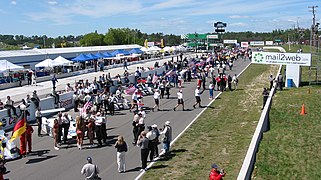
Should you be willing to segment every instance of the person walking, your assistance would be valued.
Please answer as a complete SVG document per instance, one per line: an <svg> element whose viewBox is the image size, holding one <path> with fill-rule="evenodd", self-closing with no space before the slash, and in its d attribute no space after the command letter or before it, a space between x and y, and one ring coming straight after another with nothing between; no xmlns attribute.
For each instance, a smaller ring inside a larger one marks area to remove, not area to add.
<svg viewBox="0 0 321 180"><path fill-rule="evenodd" d="M170 121L166 121L165 124L165 126L163 130L160 134L164 135L163 136L163 141L162 139L163 144L163 148L165 151L165 157L169 155L170 145L171 140L172 142L172 127L170 125Z"/></svg>
<svg viewBox="0 0 321 180"><path fill-rule="evenodd" d="M147 161L149 152L148 143L149 145L149 140L146 136L146 132L144 131L142 131L139 137L137 144L140 148L141 152L141 162L142 164L141 171L146 171L147 169Z"/></svg>
<svg viewBox="0 0 321 180"><path fill-rule="evenodd" d="M36 75L33 71L32 76L32 81L31 85L33 86L37 86L36 77Z"/></svg>
<svg viewBox="0 0 321 180"><path fill-rule="evenodd" d="M196 88L194 93L196 101L194 105L193 106L193 107L195 110L197 103L201 109L202 106L201 105L201 96L202 92L200 90L200 86L196 86L198 87Z"/></svg>
<svg viewBox="0 0 321 180"><path fill-rule="evenodd" d="M155 104L152 108L152 111L155 111L155 109L157 106L157 110L160 111L159 104L160 94L158 89L155 89L154 96L153 94Z"/></svg>
<svg viewBox="0 0 321 180"><path fill-rule="evenodd" d="M214 86L212 80L209 85L209 99L212 100L214 95Z"/></svg>
<svg viewBox="0 0 321 180"><path fill-rule="evenodd" d="M185 111L183 97L183 93L182 89L179 89L177 93L178 102L174 108L173 109L175 112L176 110L176 109L179 105L183 105L182 106L183 111Z"/></svg>
<svg viewBox="0 0 321 180"><path fill-rule="evenodd" d="M42 122L41 108L39 107L38 107L35 112L35 115L38 127L38 136L41 136Z"/></svg>
<svg viewBox="0 0 321 180"><path fill-rule="evenodd" d="M92 163L92 159L91 157L87 157L87 163L83 166L81 170L81 174L85 176L85 180L94 180L101 179L100 177L99 179L98 173L99 175L99 170L98 166Z"/></svg>
<svg viewBox="0 0 321 180"><path fill-rule="evenodd" d="M235 74L232 79L233 84L234 86L234 90L238 89L237 88L238 82L237 74Z"/></svg>
<svg viewBox="0 0 321 180"><path fill-rule="evenodd" d="M269 95L269 93L267 89L268 88L264 88L263 93L262 91L263 99L263 103L262 110L263 110Z"/></svg>
<svg viewBox="0 0 321 180"><path fill-rule="evenodd" d="M52 81L53 89L57 88L56 87L56 82L58 82L57 77L56 79L56 75L55 72L52 76L51 81Z"/></svg>
<svg viewBox="0 0 321 180"><path fill-rule="evenodd" d="M117 140L114 146L117 150L117 156L118 172L121 173L125 173L126 169L125 160L126 153L128 150L128 148L126 142L124 140L123 136L118 136Z"/></svg>

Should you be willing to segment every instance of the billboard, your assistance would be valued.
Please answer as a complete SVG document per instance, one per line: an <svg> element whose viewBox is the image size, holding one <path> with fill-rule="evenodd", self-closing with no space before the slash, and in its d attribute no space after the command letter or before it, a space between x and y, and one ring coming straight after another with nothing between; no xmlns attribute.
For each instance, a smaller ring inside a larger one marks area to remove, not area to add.
<svg viewBox="0 0 321 180"><path fill-rule="evenodd" d="M247 42L241 42L241 47L245 48L249 47L249 43Z"/></svg>
<svg viewBox="0 0 321 180"><path fill-rule="evenodd" d="M210 39L218 39L218 35L216 34L212 35L207 35L207 38Z"/></svg>
<svg viewBox="0 0 321 180"><path fill-rule="evenodd" d="M237 40L223 40L223 43L226 44L236 44L237 42Z"/></svg>
<svg viewBox="0 0 321 180"><path fill-rule="evenodd" d="M265 45L273 45L273 41L265 41Z"/></svg>
<svg viewBox="0 0 321 180"><path fill-rule="evenodd" d="M291 65L310 66L311 66L311 54L309 53L286 53L266 52L253 52L252 57L252 63L261 64L274 64Z"/></svg>
<svg viewBox="0 0 321 180"><path fill-rule="evenodd" d="M264 41L250 41L250 45L253 46L264 46Z"/></svg>

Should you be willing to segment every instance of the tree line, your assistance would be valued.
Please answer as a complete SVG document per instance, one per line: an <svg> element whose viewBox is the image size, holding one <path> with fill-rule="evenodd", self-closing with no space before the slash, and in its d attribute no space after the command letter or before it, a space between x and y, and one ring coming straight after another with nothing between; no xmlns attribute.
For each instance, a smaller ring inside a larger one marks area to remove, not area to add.
<svg viewBox="0 0 321 180"><path fill-rule="evenodd" d="M59 36L55 38L46 36L47 35L39 36L35 35L30 37L22 35L0 35L0 50L20 49L24 45L31 47L37 46L41 48L62 47L92 46L113 45L136 44L143 46L146 39L150 42L160 42L162 38L166 46L178 45L182 43L180 35L170 34L164 34L160 32L148 34L144 33L137 29L121 28L109 28L105 34L101 34L96 31L88 34L76 36L71 35L67 36ZM271 32L227 32L223 34L223 39L237 39L238 42L245 41L266 41L270 40L272 41L279 40L282 42L292 41L301 42L307 39L309 39L310 33L309 29L303 29L299 30L295 29L288 29L286 30L274 30ZM209 32L208 34L214 34Z"/></svg>

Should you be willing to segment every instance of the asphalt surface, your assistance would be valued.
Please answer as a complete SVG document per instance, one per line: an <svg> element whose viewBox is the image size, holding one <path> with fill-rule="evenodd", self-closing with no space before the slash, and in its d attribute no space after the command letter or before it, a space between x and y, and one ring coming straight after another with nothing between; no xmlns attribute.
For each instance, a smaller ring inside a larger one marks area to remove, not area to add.
<svg viewBox="0 0 321 180"><path fill-rule="evenodd" d="M33 126L35 131L32 138L33 153L24 158L11 161L7 163L7 168L9 172L4 177L15 180L74 180L85 179L80 173L81 168L86 162L88 156L92 157L93 163L98 165L100 171L99 175L103 179L113 180L134 179L140 174L141 161L140 163L140 149L131 144L133 138L132 129L132 124L133 114L127 110L123 111L116 111L115 116L108 116L107 121L108 144L100 148L88 148L89 139L84 139L84 149L78 150L75 140L70 146L65 145L58 151L54 150L53 140L50 136L37 137L37 127ZM175 111L172 110L177 103L176 94L178 89L173 87L170 91L170 99L160 99L160 111L153 112L146 110L147 115L145 121L146 125L158 124L159 129L163 127L165 121L169 120L173 129L173 140L204 108L199 108L193 109L194 100L194 91L196 87L196 81L183 83L183 90L185 107L188 111L182 111L180 107ZM126 173L118 173L116 159L116 150L113 146L116 140L118 135L123 135L129 147L126 157ZM0 93L0 98L4 97L5 93L10 93L16 99L23 98L34 90L34 87L28 87L8 89ZM92 79L102 73L98 72L58 80L58 88L64 88L66 83L85 78ZM247 67L250 62L244 62L239 60L234 63L233 72L227 71L227 73L234 74L238 74ZM51 82L42 82L39 87L39 93L48 93L51 89ZM207 89L201 96L203 106L207 105L211 100L209 100L209 93ZM155 62L149 62L144 64L134 65L129 67L133 73L137 66L152 67ZM146 96L143 103L147 106L152 107L154 103L152 96ZM122 74L121 68L116 68L108 71L113 76L119 73ZM170 59L158 60L161 63ZM220 92L215 91L214 97ZM163 148L161 143L159 149ZM75 114L71 109L70 113ZM225 93L234 93L226 91ZM16 142L19 145L18 139Z"/></svg>

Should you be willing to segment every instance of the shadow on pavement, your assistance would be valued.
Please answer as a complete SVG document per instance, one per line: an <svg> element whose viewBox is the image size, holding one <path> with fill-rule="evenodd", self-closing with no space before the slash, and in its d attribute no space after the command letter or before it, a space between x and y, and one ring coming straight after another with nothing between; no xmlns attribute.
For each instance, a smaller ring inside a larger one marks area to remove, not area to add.
<svg viewBox="0 0 321 180"><path fill-rule="evenodd" d="M28 156L41 156L45 154L48 154L50 150L48 149L44 150L42 150L34 151L28 154Z"/></svg>
<svg viewBox="0 0 321 180"><path fill-rule="evenodd" d="M128 172L134 172L142 170L141 169L141 167L135 167L135 168L127 170L125 171Z"/></svg>
<svg viewBox="0 0 321 180"><path fill-rule="evenodd" d="M46 156L38 158L30 159L25 163L27 164L31 164L40 162L53 158L57 156L58 155L53 155L51 156Z"/></svg>

